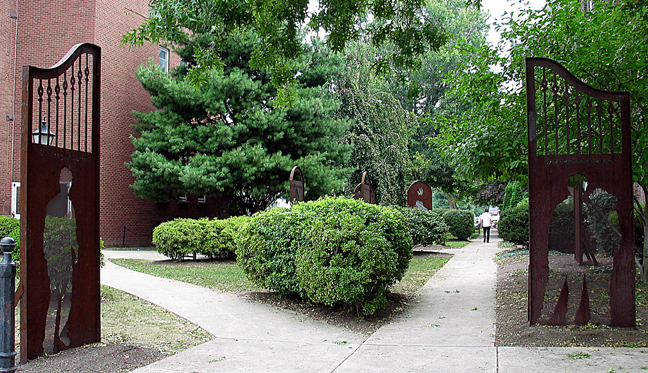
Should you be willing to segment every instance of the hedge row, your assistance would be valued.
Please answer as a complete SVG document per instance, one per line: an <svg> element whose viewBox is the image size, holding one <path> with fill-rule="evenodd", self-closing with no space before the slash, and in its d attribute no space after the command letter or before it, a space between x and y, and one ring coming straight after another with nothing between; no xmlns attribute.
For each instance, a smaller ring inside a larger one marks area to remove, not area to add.
<svg viewBox="0 0 648 373"><path fill-rule="evenodd" d="M250 218L244 217L235 217L230 219L220 220L178 218L161 224L154 229L152 242L160 253L173 259L182 261L187 256L194 256L199 253L212 258L220 258L233 257L236 247L235 238L240 228Z"/></svg>
<svg viewBox="0 0 648 373"><path fill-rule="evenodd" d="M237 254L237 262L253 281L284 296L297 296L330 306L340 304L354 307L369 315L386 305L385 290L403 277L412 256L412 239L409 233L406 219L397 209L379 206L345 198L325 198L316 201L297 204L289 209L276 208L256 214L239 235Z"/></svg>
<svg viewBox="0 0 648 373"><path fill-rule="evenodd" d="M398 209L403 215L407 221L409 232L413 240L413 245L432 245L437 244L441 245L445 244L449 234L449 230L444 218L445 210L422 210L417 208L405 207L398 207Z"/></svg>
<svg viewBox="0 0 648 373"><path fill-rule="evenodd" d="M20 242L20 220L14 218L9 216L0 215L0 238L8 237L12 237L16 242L16 247L12 253L12 257L14 261L19 261L20 257L20 252L19 248Z"/></svg>

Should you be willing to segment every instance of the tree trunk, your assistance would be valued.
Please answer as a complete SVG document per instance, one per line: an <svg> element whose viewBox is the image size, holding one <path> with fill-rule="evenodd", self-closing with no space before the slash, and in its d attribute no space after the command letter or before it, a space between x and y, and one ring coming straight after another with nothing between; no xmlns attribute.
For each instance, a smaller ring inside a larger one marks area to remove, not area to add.
<svg viewBox="0 0 648 373"><path fill-rule="evenodd" d="M446 194L446 198L450 209L458 209L457 204L453 195L449 194Z"/></svg>

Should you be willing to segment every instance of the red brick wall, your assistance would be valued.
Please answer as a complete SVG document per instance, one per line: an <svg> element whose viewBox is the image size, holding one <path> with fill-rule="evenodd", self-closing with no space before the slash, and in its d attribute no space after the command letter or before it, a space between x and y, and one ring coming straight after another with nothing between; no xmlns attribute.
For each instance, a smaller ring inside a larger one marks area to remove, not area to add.
<svg viewBox="0 0 648 373"><path fill-rule="evenodd" d="M8 215L10 213L11 181L12 146L11 139L12 131L14 128L14 122L7 120L7 115L14 115L13 105L14 73L14 49L16 19L9 18L12 11L16 13L15 0L0 0L0 95L0 214ZM15 126L15 130L19 132L19 121Z"/></svg>

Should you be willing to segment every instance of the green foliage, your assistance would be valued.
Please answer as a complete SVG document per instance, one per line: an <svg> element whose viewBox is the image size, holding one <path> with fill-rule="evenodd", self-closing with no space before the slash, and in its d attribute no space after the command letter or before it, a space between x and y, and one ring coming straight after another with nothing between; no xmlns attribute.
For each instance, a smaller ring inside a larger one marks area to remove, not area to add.
<svg viewBox="0 0 648 373"><path fill-rule="evenodd" d="M305 297L314 302L328 305L343 304L361 309L364 314L372 314L385 305L385 292L388 287L403 277L412 256L412 240L409 234L405 218L397 210L344 198L324 198L319 200L295 205L289 210L277 208L256 214L244 229L238 241L237 261L255 283L278 292L281 296L296 295Z"/></svg>
<svg viewBox="0 0 648 373"><path fill-rule="evenodd" d="M352 152L348 165L354 171L349 180L350 191L360 182L363 171L369 173L370 181L376 192L376 201L382 205L405 205L406 182L404 173L409 167L409 129L416 125L416 116L411 112L404 109L399 101L391 94L384 91L387 83L384 79L377 76L371 71L377 51L362 45L354 45L347 54L346 68L340 84L339 95L341 101L340 116L353 119L352 124L344 139L351 146Z"/></svg>
<svg viewBox="0 0 648 373"><path fill-rule="evenodd" d="M280 196L288 195L288 175L294 166L299 164L305 175L305 199L315 199L319 196L340 191L346 183L349 171L341 167L349 157L349 145L339 141L350 126L346 119L336 117L340 103L329 87L340 62L336 55L323 53L318 45L309 47L298 67L300 74L294 87L294 102L290 109L277 109L271 100L278 94L267 72L250 68L249 61L253 53L260 48L258 37L252 32L240 32L228 39L227 48L219 52L224 64L221 70L212 69L204 85L198 88L190 85L180 68L174 78L162 72L157 66L141 67L135 72L158 110L148 113L134 112L139 124L134 127L141 136L131 138L135 149L131 162L127 164L136 180L132 186L138 196L156 202L166 202L186 193L204 194L224 197L237 207L237 214L249 214L265 209ZM186 54L200 45L186 45Z"/></svg>
<svg viewBox="0 0 648 373"><path fill-rule="evenodd" d="M212 67L222 64L223 59L219 52L227 48L228 38L239 30L254 29L258 33L260 46L252 55L251 63L256 67L269 70L275 86L288 88L295 83L294 64L304 52L301 42L303 29L316 33L322 29L327 32L327 44L335 51L342 51L348 42L364 38L375 45L389 44L393 46L394 52L376 61L376 71L388 71L392 64L399 68L420 66L419 56L429 49L437 49L447 41L447 35L436 18L424 9L425 1L392 1L362 2L339 0L316 3L312 13L309 12L309 1L282 0L246 2L231 0L155 0L149 2L149 13L139 27L126 33L122 42L132 45L167 43L171 45L181 45L201 38L205 43L191 53L195 62L189 75L198 83L206 81ZM292 97L290 89L280 94L283 103L289 103ZM365 21L361 28L358 24L361 19ZM468 0L467 4L480 2Z"/></svg>
<svg viewBox="0 0 648 373"><path fill-rule="evenodd" d="M558 204L552 214L550 223L549 242L549 250L557 251L565 253L574 253L574 202L571 198L566 201Z"/></svg>
<svg viewBox="0 0 648 373"><path fill-rule="evenodd" d="M449 233L460 240L467 240L475 230L474 224L474 215L473 211L449 209L443 213L443 218L449 230Z"/></svg>
<svg viewBox="0 0 648 373"><path fill-rule="evenodd" d="M20 220L14 218L9 216L0 215L0 238L7 237L9 236L15 239L11 234L16 228L20 228Z"/></svg>
<svg viewBox="0 0 648 373"><path fill-rule="evenodd" d="M306 239L303 235L303 231L306 218L300 214L284 208L275 208L260 212L254 215L249 223L242 230L237 241L237 263L246 273L251 280L258 285L276 292L281 296L302 296L304 292L301 291L296 273L295 258L299 244Z"/></svg>
<svg viewBox="0 0 648 373"><path fill-rule="evenodd" d="M502 204L501 211L503 212L511 208L515 207L522 201L523 197L523 192L520 183L516 181L512 181L506 185L505 191Z"/></svg>
<svg viewBox="0 0 648 373"><path fill-rule="evenodd" d="M529 245L529 209L527 204L523 204L512 208L503 213L502 214L498 226L498 232L500 237L505 241L520 245Z"/></svg>
<svg viewBox="0 0 648 373"><path fill-rule="evenodd" d="M203 218L197 219L178 218L158 225L153 232L153 243L160 253L174 260L182 261L185 256L203 254L210 258L233 258L236 247L235 241L239 232L250 218L243 216L223 220L215 219L211 220Z"/></svg>
<svg viewBox="0 0 648 373"><path fill-rule="evenodd" d="M443 245L447 238L449 231L444 219L443 218L443 212L436 210L421 210L417 208L405 207L397 208L406 219L410 234L412 237L414 245L431 245L436 244Z"/></svg>
<svg viewBox="0 0 648 373"><path fill-rule="evenodd" d="M12 253L12 257L14 261L20 261L20 220L14 218L9 216L0 215L0 238L9 237L13 238L16 242L16 247Z"/></svg>

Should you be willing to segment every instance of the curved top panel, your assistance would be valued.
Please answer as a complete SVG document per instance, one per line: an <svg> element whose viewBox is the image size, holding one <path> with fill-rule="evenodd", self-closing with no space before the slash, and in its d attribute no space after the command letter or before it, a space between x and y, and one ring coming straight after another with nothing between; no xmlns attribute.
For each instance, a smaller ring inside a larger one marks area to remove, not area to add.
<svg viewBox="0 0 648 373"><path fill-rule="evenodd" d="M526 60L527 72L530 67L543 67L548 68L554 71L577 90L595 98L614 101L620 101L629 96L629 92L624 92L606 91L595 88L582 81L576 77L558 62L547 58L535 57L528 57Z"/></svg>
<svg viewBox="0 0 648 373"><path fill-rule="evenodd" d="M41 68L30 66L30 71L35 78L44 78L55 77L68 69L78 57L85 53L98 57L102 48L92 43L80 43L73 46L66 54L66 55L55 64L49 68ZM97 62L100 59L96 58Z"/></svg>

